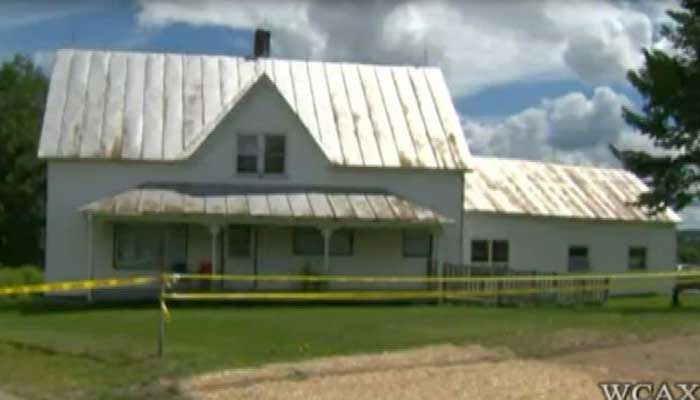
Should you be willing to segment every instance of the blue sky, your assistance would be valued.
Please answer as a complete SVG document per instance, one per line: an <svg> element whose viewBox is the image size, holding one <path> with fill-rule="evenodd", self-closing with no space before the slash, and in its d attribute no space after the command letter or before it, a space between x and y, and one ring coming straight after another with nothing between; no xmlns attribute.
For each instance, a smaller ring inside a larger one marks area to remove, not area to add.
<svg viewBox="0 0 700 400"><path fill-rule="evenodd" d="M334 1L308 0L289 1L241 0L234 3L221 0L190 2L172 0L50 1L5 1L0 4L0 61L18 53L27 54L49 72L52 66L54 49L65 47L218 54L246 56L252 53L252 30L261 25L273 31L272 52L275 57L397 64L428 64L443 68L473 153L585 164L616 165L607 145L652 150L651 143L626 125L621 117L621 107L638 107L642 99L626 81L625 72L641 65L641 48L668 49L668 44L657 34L661 24L669 22L664 10L678 6L674 0L640 2L583 0L575 2L535 0L492 2L446 0L389 2L340 0Z"/></svg>

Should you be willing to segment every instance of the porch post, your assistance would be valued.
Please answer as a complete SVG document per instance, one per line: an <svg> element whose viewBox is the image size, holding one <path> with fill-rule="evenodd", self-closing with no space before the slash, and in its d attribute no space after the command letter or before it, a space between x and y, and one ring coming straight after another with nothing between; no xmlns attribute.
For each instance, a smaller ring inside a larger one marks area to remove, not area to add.
<svg viewBox="0 0 700 400"><path fill-rule="evenodd" d="M216 274L220 273L219 268L218 251L217 240L219 232L220 232L221 226L217 224L210 224L209 229L211 237L211 251L212 273Z"/></svg>
<svg viewBox="0 0 700 400"><path fill-rule="evenodd" d="M95 278L94 263L94 235L93 218L93 214L88 213L86 217L87 229L87 260L89 271L89 279L92 280ZM90 304L93 300L93 289L89 289L87 295L87 299Z"/></svg>
<svg viewBox="0 0 700 400"><path fill-rule="evenodd" d="M333 229L329 227L323 227L321 231L323 238L324 246L323 251L324 249L323 256L323 266L324 272L328 272L330 268L329 261L330 263L330 242L333 231Z"/></svg>

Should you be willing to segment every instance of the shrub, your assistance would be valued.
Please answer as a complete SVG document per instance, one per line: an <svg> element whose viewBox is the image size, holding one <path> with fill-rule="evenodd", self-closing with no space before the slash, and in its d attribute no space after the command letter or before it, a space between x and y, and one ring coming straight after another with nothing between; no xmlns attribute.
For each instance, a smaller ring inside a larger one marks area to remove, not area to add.
<svg viewBox="0 0 700 400"><path fill-rule="evenodd" d="M9 286L31 284L39 283L43 282L43 272L39 267L32 265L25 265L17 267L12 267L6 266L0 267L0 287Z"/></svg>

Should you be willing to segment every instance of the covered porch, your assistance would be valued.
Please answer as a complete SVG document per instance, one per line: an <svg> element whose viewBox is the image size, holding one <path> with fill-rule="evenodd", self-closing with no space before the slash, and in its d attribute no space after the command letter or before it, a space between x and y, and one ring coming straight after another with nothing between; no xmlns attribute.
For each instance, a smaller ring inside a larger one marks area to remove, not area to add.
<svg viewBox="0 0 700 400"><path fill-rule="evenodd" d="M295 274L382 275L424 275L439 274L441 237L444 225L453 222L434 211L382 190L365 188L278 186L250 186L211 184L149 183L85 205L80 209L86 216L88 235L87 251L90 277L111 276L121 273L169 272L250 275ZM250 280L227 283L223 286L211 285L222 289L268 290L298 288L301 283L260 282ZM341 289L348 286L334 283L328 288Z"/></svg>

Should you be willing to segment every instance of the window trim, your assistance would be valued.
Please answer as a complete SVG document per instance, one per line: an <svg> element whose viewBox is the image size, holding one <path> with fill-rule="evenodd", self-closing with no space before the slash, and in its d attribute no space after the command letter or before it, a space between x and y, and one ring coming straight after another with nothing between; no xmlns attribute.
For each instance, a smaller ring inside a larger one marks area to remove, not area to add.
<svg viewBox="0 0 700 400"><path fill-rule="evenodd" d="M429 259L433 257L433 248L434 244L433 237L433 233L429 231L418 230L404 229L402 232L402 258L414 258ZM415 233L424 233L428 235L428 250L427 255L421 255L411 254L407 253L406 242L406 236L408 232Z"/></svg>
<svg viewBox="0 0 700 400"><path fill-rule="evenodd" d="M641 245L635 245L633 246L628 246L627 257L627 269L633 271L648 271L648 247ZM642 250L644 255L643 260L643 267L639 268L632 268L631 264L632 256L631 254L633 250Z"/></svg>
<svg viewBox="0 0 700 400"><path fill-rule="evenodd" d="M173 265L165 265L168 261L168 248L167 244L169 229L175 227L181 227L184 229L185 249L185 262L187 265L189 254L189 226L186 224L172 223L150 222L126 221L116 221L111 223L112 243L112 268L117 271L145 271L149 272L166 270L167 271L171 269ZM118 236L117 232L120 226L156 226L160 231L161 248L162 250L160 265L155 268L132 268L119 266L117 246Z"/></svg>
<svg viewBox="0 0 700 400"><path fill-rule="evenodd" d="M249 133L241 132L236 134L236 147L234 156L235 160L235 175L245 177L272 178L286 178L289 165L288 160L288 143L287 134L283 133L266 132L264 133ZM267 137L273 137L275 136L282 137L284 143L283 166L283 173L271 172L265 172L266 140ZM239 171L239 136L251 136L256 138L256 152L256 171Z"/></svg>
<svg viewBox="0 0 700 400"><path fill-rule="evenodd" d="M567 272L581 273L582 272L588 272L592 271L591 260L591 251L589 245L579 244L575 244L571 245L568 245L567 250ZM579 270L572 270L571 265L571 250L575 248L582 248L586 250L586 257L587 265L585 269Z"/></svg>
<svg viewBox="0 0 700 400"><path fill-rule="evenodd" d="M262 165L261 174L265 176L285 176L287 171L287 139L286 135L282 134L270 133L261 134L262 138ZM281 138L283 143L282 162L282 172L266 172L267 156L267 140L272 137Z"/></svg>
<svg viewBox="0 0 700 400"><path fill-rule="evenodd" d="M292 233L292 251L294 256L323 256L323 236L320 230L312 227L294 227ZM354 229L345 228L341 229L338 229L333 232L331 236L331 242L329 245L329 255L335 257L349 257L354 256L355 233ZM298 247L296 238L300 230L304 230L309 229L317 232L321 238L321 253L312 253L300 252ZM333 238L339 231L346 232L350 235L350 249L348 253L344 253L334 252L332 244Z"/></svg>

